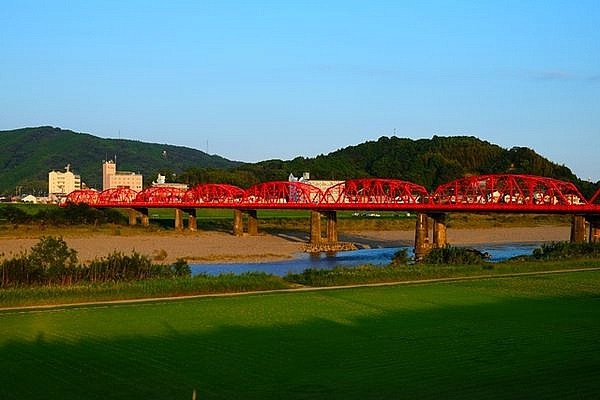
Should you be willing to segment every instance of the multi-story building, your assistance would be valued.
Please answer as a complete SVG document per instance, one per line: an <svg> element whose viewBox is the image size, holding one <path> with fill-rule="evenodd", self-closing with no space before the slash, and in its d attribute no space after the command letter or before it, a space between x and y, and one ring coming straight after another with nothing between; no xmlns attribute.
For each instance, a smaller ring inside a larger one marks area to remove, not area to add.
<svg viewBox="0 0 600 400"><path fill-rule="evenodd" d="M49 186L48 193L50 197L62 197L67 195L73 191L81 189L81 179L80 175L74 174L70 169L70 165L65 166L65 172L53 171L49 172L48 177Z"/></svg>
<svg viewBox="0 0 600 400"><path fill-rule="evenodd" d="M143 187L143 176L134 172L124 171L117 171L116 160L104 160L102 166L103 186L103 190L114 188L129 188L136 191L141 191Z"/></svg>

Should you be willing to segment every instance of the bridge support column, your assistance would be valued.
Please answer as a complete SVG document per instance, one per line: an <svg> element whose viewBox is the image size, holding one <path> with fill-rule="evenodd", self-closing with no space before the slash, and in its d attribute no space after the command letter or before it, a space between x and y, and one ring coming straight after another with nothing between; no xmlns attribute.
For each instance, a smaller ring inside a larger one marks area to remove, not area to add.
<svg viewBox="0 0 600 400"><path fill-rule="evenodd" d="M446 246L447 240L446 229L447 231L446 224L446 214L442 213L437 214L430 215L433 219L434 223L433 228L433 247L438 248L442 248Z"/></svg>
<svg viewBox="0 0 600 400"><path fill-rule="evenodd" d="M137 218L138 214L140 217L142 226L149 226L149 212L148 208L136 208L132 210L133 212L133 217L136 221L136 222L133 223L134 226L137 222ZM132 216L130 212L130 225Z"/></svg>
<svg viewBox="0 0 600 400"><path fill-rule="evenodd" d="M233 235L236 236L243 236L244 231L243 222L243 214L242 210L236 209L234 209L233 222Z"/></svg>
<svg viewBox="0 0 600 400"><path fill-rule="evenodd" d="M174 222L174 226L176 230L182 230L183 228L183 212L181 209L177 208L175 209Z"/></svg>
<svg viewBox="0 0 600 400"><path fill-rule="evenodd" d="M328 211L325 213L327 220L327 243L338 243L337 220L337 211Z"/></svg>
<svg viewBox="0 0 600 400"><path fill-rule="evenodd" d="M248 223L248 234L254 236L258 235L258 223L257 210L246 210L245 213L247 214L248 220L247 225Z"/></svg>
<svg viewBox="0 0 600 400"><path fill-rule="evenodd" d="M146 227L150 225L150 220L148 211L146 208L145 212L140 212L141 216L141 225Z"/></svg>
<svg viewBox="0 0 600 400"><path fill-rule="evenodd" d="M415 238L415 246L414 250L415 256L415 261L420 262L426 256L430 249L429 239L428 218L427 214L422 213L418 213L416 221Z"/></svg>
<svg viewBox="0 0 600 400"><path fill-rule="evenodd" d="M319 211L311 210L310 227L310 237L309 241L311 245L316 245L320 243L322 239L321 236L321 214Z"/></svg>
<svg viewBox="0 0 600 400"><path fill-rule="evenodd" d="M138 213L136 210L132 209L130 209L129 211L128 209L129 225L132 226L133 226L137 224L137 217Z"/></svg>
<svg viewBox="0 0 600 400"><path fill-rule="evenodd" d="M590 226L589 239L589 243L600 243L600 217L593 217L588 220Z"/></svg>
<svg viewBox="0 0 600 400"><path fill-rule="evenodd" d="M134 209L130 209L128 212L129 218L129 225L136 225L138 216L139 216L141 220L141 224L144 226L149 226L149 212L148 208L138 208Z"/></svg>
<svg viewBox="0 0 600 400"><path fill-rule="evenodd" d="M193 231L197 231L197 218L196 209L185 209L187 210L183 210L188 214L188 230Z"/></svg>
<svg viewBox="0 0 600 400"><path fill-rule="evenodd" d="M586 230L585 217L580 215L575 215L572 217L571 230L570 241L573 243L584 243L586 238Z"/></svg>

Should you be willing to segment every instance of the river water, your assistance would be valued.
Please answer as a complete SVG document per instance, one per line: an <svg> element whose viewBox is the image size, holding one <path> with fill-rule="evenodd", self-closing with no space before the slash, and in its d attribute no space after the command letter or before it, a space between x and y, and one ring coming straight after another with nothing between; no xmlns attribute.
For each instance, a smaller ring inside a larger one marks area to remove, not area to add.
<svg viewBox="0 0 600 400"><path fill-rule="evenodd" d="M413 247L397 247L393 248L383 248L363 249L340 252L328 255L323 253L316 255L301 253L296 254L294 258L287 260L261 263L191 264L192 275L204 274L212 276L226 273L241 274L247 272L263 272L277 276L284 276L289 273L299 273L309 268L320 269L331 269L342 266L349 267L368 264L384 266L389 264L397 251L404 248L408 250L409 257L413 254ZM533 250L539 247L539 243L512 243L504 244L469 246L483 252L487 252L491 257L492 262L502 261L515 256L532 254Z"/></svg>

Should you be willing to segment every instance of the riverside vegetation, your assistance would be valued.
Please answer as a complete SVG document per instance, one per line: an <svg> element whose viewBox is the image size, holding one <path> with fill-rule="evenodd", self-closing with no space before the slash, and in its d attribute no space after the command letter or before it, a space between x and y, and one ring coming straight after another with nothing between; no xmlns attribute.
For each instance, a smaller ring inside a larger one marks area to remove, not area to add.
<svg viewBox="0 0 600 400"><path fill-rule="evenodd" d="M263 273L227 274L216 276L200 275L192 277L190 267L184 259L171 264L160 263L162 257L150 258L135 252L129 254L113 253L84 264L78 261L76 251L69 248L61 236L50 233L88 228L93 230L112 229L117 232L133 229L166 229L154 224L148 228L126 228L126 218L116 210L97 210L84 205L70 205L64 208L45 206L33 207L0 206L0 231L13 236L34 227L50 232L28 251L9 257L3 255L0 264L0 307L41 305L113 300L288 289L304 286L327 286L398 282L415 280L455 278L469 276L496 275L588 267L600 267L600 248L598 244L555 243L543 246L527 257L521 257L501 263L491 263L475 252L451 246L431 251L426 259L418 264L413 263L405 250L398 252L389 266L365 266L327 270L308 269L299 274L291 274L282 278ZM379 218L358 219L350 215L340 217L340 225L352 229L396 229L414 226L414 220L407 216L386 214ZM503 225L523 224L525 218L500 216L492 221L490 216L458 216L449 217L449 226ZM273 213L265 215L265 230L279 230L297 227L304 214ZM534 216L529 219L530 224L548 223L548 216ZM228 228L223 225L229 223L224 215L218 228ZM214 210L210 210L207 221L215 221Z"/></svg>
<svg viewBox="0 0 600 400"><path fill-rule="evenodd" d="M483 254L462 248L449 246L431 251L423 261L417 264L410 259L406 250L399 250L389 266L338 267L332 270L307 269L298 274L289 274L282 278L265 273L251 272L238 275L229 273L213 276L202 274L192 277L190 267L184 259L169 265L156 263L148 257L134 252L130 254L114 253L92 261L88 265L79 264L75 250L69 248L61 237L44 236L31 250L3 260L0 264L0 306L6 307L163 297L289 289L301 287L320 287L386 283L440 279L453 279L469 277L493 276L587 268L600 268L600 244L593 243L577 244L561 242L543 245L528 256L520 256L504 262L490 263Z"/></svg>

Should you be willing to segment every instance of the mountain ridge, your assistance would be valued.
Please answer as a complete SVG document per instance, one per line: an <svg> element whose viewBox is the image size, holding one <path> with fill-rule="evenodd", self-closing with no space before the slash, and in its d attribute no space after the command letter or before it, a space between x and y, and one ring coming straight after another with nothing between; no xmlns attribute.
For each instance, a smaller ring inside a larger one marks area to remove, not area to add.
<svg viewBox="0 0 600 400"><path fill-rule="evenodd" d="M430 139L413 139L383 136L377 139L346 147L313 158L297 157L291 160L274 159L251 163L233 161L192 148L126 139L107 139L49 126L0 131L0 147L4 150L0 155L0 193L13 195L20 186L23 193L41 195L47 191L48 173L53 170L62 170L67 164L90 187L102 189L102 161L117 156L117 170L138 172L144 176L144 186L148 185L159 173L166 176L168 181L182 182L191 186L207 182L226 183L246 188L260 182L287 179L290 173L299 176L308 171L312 179L327 179L343 180L365 177L375 177L400 179L420 184L431 190L443 183L466 176L500 173L515 173L545 176L572 182L587 196L591 195L600 185L580 180L567 166L554 163L526 147L504 148L473 136L434 136Z"/></svg>
<svg viewBox="0 0 600 400"><path fill-rule="evenodd" d="M86 133L82 133L49 126L40 126L0 131L0 148L4 149L0 154L0 192L9 193L19 186L28 193L47 190L48 173L53 170L63 170L66 165L70 165L72 171L80 175L82 179L88 186L102 189L102 160L117 158L117 169L141 173L147 183L160 172L171 175L181 173L187 169L198 165L207 168L230 168L242 164L216 155L210 155L202 151L188 147L138 141L127 139L110 139L102 138Z"/></svg>

